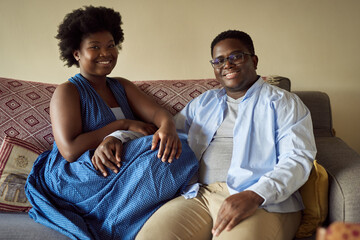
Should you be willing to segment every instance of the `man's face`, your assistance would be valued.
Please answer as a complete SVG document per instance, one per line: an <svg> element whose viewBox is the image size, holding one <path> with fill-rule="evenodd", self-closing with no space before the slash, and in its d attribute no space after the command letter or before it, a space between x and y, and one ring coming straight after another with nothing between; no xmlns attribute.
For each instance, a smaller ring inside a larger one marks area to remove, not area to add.
<svg viewBox="0 0 360 240"><path fill-rule="evenodd" d="M215 77L222 85L226 91L229 96L236 99L243 96L246 92L258 78L256 71L258 60L257 56L244 55L244 62L240 64L233 64L226 61L224 66L220 68L214 68ZM242 52L249 53L249 51L242 42L236 39L225 39L217 43L214 47L212 55L213 59L220 58L226 58L235 53Z"/></svg>

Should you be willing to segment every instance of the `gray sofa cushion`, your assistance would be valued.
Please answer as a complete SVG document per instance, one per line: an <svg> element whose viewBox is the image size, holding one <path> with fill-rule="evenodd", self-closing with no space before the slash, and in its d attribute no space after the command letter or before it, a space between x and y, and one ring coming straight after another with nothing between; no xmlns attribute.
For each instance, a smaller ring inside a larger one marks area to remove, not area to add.
<svg viewBox="0 0 360 240"><path fill-rule="evenodd" d="M328 173L329 177L329 211L328 220L330 223L335 221L356 222L360 222L360 215L359 217L360 207L359 203L360 195L359 187L360 185L359 171L360 167L359 154L357 153L351 148L341 139L337 137L316 137L316 143L318 151L316 158L320 164L324 166Z"/></svg>
<svg viewBox="0 0 360 240"><path fill-rule="evenodd" d="M332 117L331 113L330 100L327 94L322 92L316 91L294 91L294 93L298 95L304 103L310 110L313 124L315 138L316 137L334 136L332 124Z"/></svg>
<svg viewBox="0 0 360 240"><path fill-rule="evenodd" d="M61 240L65 240L69 239L69 238L56 231L46 227L36 222L29 217L27 213L9 213L1 212L0 223L0 239L13 240L43 240L52 239Z"/></svg>

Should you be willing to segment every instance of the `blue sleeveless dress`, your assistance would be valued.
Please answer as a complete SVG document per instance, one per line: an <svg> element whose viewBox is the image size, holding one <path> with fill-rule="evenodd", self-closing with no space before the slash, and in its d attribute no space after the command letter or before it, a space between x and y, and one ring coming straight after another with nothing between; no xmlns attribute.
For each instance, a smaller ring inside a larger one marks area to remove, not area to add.
<svg viewBox="0 0 360 240"><path fill-rule="evenodd" d="M103 177L100 172L94 169L91 160L94 150L89 150L82 154L75 162L69 163L60 154L55 142L51 151L44 152L36 160L26 183L25 190L29 201L33 207L29 212L29 216L37 222L56 230L73 239L133 239L146 221L157 209L167 201L175 197L185 188L193 175L197 172L198 162L184 137L180 137L183 147L181 157L170 164L161 162L157 157L157 151L151 151L152 135L126 142L123 147L122 166L116 174L108 169L108 177ZM80 94L83 132L95 130L104 126L116 120L113 113L82 75L78 74L68 80L75 84ZM125 91L122 86L116 79L107 78L107 84L112 90L126 118L134 119L134 116L128 104Z"/></svg>

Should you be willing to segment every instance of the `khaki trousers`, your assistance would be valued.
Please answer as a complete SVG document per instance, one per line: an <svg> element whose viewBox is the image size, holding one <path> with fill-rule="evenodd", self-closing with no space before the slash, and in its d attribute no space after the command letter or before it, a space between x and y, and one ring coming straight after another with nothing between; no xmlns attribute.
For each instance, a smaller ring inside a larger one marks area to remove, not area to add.
<svg viewBox="0 0 360 240"><path fill-rule="evenodd" d="M272 213L260 208L256 211L254 215L242 221L230 231L225 230L217 237L212 237L211 230L216 220L217 214L224 199L229 196L228 188L225 183L215 183L200 188L198 196L192 199L186 199L181 196L170 201L157 210L144 225L138 234L135 240L169 240L176 239L183 240L187 239L200 240L221 239L232 240L236 239L253 240L289 240L293 239L301 220L301 212L289 213Z"/></svg>

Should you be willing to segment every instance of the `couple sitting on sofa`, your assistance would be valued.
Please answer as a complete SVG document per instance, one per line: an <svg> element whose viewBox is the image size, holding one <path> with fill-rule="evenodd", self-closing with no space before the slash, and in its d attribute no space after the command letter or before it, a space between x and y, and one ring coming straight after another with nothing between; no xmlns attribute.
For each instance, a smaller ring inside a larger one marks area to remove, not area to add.
<svg viewBox="0 0 360 240"><path fill-rule="evenodd" d="M53 149L40 155L36 161L27 181L26 194L33 207L29 214L34 220L75 239L207 239L214 237L221 239L275 239L292 239L300 223L303 206L298 190L308 178L316 152L310 112L296 95L267 84L256 72L258 60L250 36L240 31L228 31L220 33L211 44L212 65L217 79L223 85L222 89L208 91L192 101L173 119L171 115L139 91L130 81L120 78L107 78L116 64L119 47L123 40L120 14L109 8L89 6L69 13L59 27L58 35L61 57L70 66L77 65L81 72L58 86L52 98L50 115L55 139Z"/></svg>

